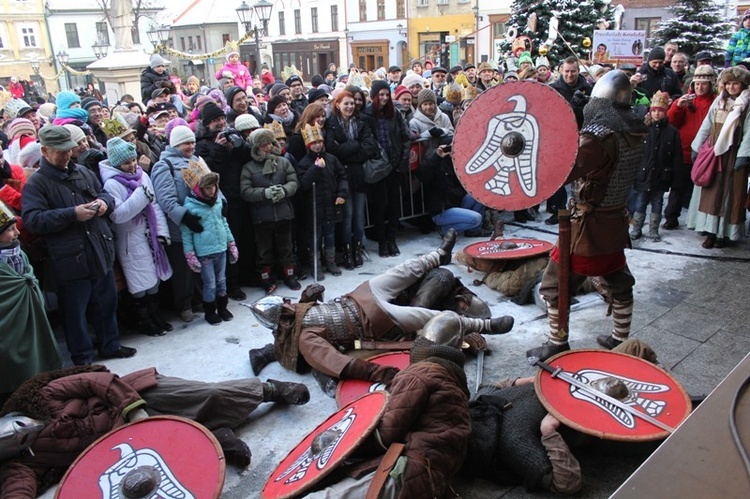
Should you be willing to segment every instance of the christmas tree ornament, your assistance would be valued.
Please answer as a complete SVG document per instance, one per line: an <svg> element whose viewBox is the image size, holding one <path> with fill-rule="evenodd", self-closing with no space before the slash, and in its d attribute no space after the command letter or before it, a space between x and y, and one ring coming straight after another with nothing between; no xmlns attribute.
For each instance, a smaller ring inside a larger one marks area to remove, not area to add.
<svg viewBox="0 0 750 499"><path fill-rule="evenodd" d="M582 46L585 48L590 48L592 44L592 42L590 38L588 37L584 37L582 41Z"/></svg>
<svg viewBox="0 0 750 499"><path fill-rule="evenodd" d="M548 45L541 45L538 50L538 54L541 56L545 56L548 54L549 50L547 46Z"/></svg>

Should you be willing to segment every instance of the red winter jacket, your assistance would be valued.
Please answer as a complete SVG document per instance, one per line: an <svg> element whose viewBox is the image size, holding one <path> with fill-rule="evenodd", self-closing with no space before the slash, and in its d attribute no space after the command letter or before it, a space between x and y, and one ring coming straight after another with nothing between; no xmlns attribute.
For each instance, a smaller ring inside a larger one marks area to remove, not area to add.
<svg viewBox="0 0 750 499"><path fill-rule="evenodd" d="M687 106L681 108L677 106L678 99L674 100L667 114L670 123L678 129L682 146L684 164L692 164L691 153L691 144L695 137L715 98L715 95L705 95L701 96L696 96L693 101L694 111Z"/></svg>

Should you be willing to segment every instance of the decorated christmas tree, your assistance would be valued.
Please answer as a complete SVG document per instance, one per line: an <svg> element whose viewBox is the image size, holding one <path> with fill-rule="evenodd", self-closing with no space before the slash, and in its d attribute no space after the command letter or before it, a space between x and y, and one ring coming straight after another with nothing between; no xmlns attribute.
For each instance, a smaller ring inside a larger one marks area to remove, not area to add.
<svg viewBox="0 0 750 499"><path fill-rule="evenodd" d="M608 0L514 0L512 4L512 13L507 25L508 29L515 28L518 36L528 36L532 42L531 56L535 58L539 55L546 55L553 66L574 53L582 60L588 58L594 31L598 29L609 29L613 27L613 9ZM549 22L554 15L558 20L559 36L549 44L545 44L549 37ZM505 55L511 53L511 43L506 43L501 47ZM569 43L570 49L564 42Z"/></svg>
<svg viewBox="0 0 750 499"><path fill-rule="evenodd" d="M724 52L724 48L731 35L735 24L727 21L723 16L723 7L713 0L678 0L675 5L666 9L675 17L660 22L653 34L652 46L663 46L667 41L674 40L678 45L680 51L692 56L702 50L706 50L715 55Z"/></svg>

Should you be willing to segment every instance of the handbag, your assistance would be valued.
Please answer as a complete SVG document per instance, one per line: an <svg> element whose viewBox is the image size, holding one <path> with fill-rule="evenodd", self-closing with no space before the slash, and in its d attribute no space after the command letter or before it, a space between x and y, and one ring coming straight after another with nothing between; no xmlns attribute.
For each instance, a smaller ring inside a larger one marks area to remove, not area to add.
<svg viewBox="0 0 750 499"><path fill-rule="evenodd" d="M380 154L376 158L368 160L363 164L364 177L364 181L369 184L376 183L383 179L392 171L393 167L389 160L385 151L382 147L378 146Z"/></svg>
<svg viewBox="0 0 750 499"><path fill-rule="evenodd" d="M716 156L712 145L707 140L701 146L692 167L691 174L691 179L696 186L703 187L708 187L713 183L716 173L720 171L722 167L721 156Z"/></svg>

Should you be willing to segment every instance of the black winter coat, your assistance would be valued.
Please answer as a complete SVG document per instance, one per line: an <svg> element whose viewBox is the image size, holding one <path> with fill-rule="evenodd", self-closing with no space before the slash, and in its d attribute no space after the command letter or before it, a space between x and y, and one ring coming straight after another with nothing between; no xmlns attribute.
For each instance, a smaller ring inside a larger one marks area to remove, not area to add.
<svg viewBox="0 0 750 499"><path fill-rule="evenodd" d="M142 102L146 105L150 99L151 101L151 95L153 91L162 86L162 82L169 81L169 73L165 70L161 75L157 73L149 66L142 71L140 81Z"/></svg>
<svg viewBox="0 0 750 499"><path fill-rule="evenodd" d="M647 136L644 141L644 151L640 167L636 175L635 186L636 190L643 192L660 191L667 191L671 186L674 173L682 164L682 149L679 131L665 119L651 125Z"/></svg>
<svg viewBox="0 0 750 499"><path fill-rule="evenodd" d="M422 162L416 172L418 178L422 181L425 200L425 206L431 216L438 215L446 209L459 206L464 197L466 192L456 176L451 157L447 156L442 159L434 150Z"/></svg>
<svg viewBox="0 0 750 499"><path fill-rule="evenodd" d="M219 132L211 132L199 123L196 132L196 146L195 155L203 158L210 169L220 175L219 189L229 201L240 201L242 197L240 189L240 180L243 165L252 159L250 145L245 141L240 148L219 145L215 140Z"/></svg>
<svg viewBox="0 0 750 499"><path fill-rule="evenodd" d="M566 83L561 76L554 82L550 86L563 96L567 102L571 104L576 118L578 129L581 129L583 122L583 109L587 101L583 99L574 99L575 92L579 90L586 96L590 96L592 88L591 86L582 75L579 75L578 79L575 85L571 86Z"/></svg>
<svg viewBox="0 0 750 499"><path fill-rule="evenodd" d="M44 239L46 243L52 274L57 285L79 280L100 278L112 270L115 258L114 238L107 217L114 210L115 202L111 195L102 189L102 185L94 173L81 165L69 162L67 172L53 166L42 157L39 171L28 179L22 194L22 216L25 228L31 233ZM96 216L85 222L78 221L75 214L75 206L92 202L99 197L109 206L105 216Z"/></svg>
<svg viewBox="0 0 750 499"><path fill-rule="evenodd" d="M395 170L405 173L409 171L409 155L411 143L409 129L408 125L399 111L394 108L394 118L389 121L388 137L389 149L389 159L391 164ZM373 136L377 139L376 127L378 118L374 117L372 106L371 104L366 107L366 113L373 128Z"/></svg>
<svg viewBox="0 0 750 499"><path fill-rule="evenodd" d="M337 197L347 198L348 194L348 184L344 167L336 157L324 151L321 154L310 152L299 161L296 168L299 184L299 189L296 195L298 212L299 217L305 225L312 222L313 207L313 183L315 183L315 198L317 219L319 226L324 222L337 223L343 221L343 206L334 204ZM314 163L318 157L322 157L327 165L323 168L317 167Z"/></svg>
<svg viewBox="0 0 750 499"><path fill-rule="evenodd" d="M368 121L357 118L358 122L357 137L351 141L346 134L336 115L332 115L326 120L325 129L325 146L327 151L337 157L345 168L350 191L367 192L367 184L365 183L362 165L366 160L376 158L379 154L379 148Z"/></svg>
<svg viewBox="0 0 750 499"><path fill-rule="evenodd" d="M679 78L671 68L665 67L658 71L654 70L646 61L637 72L646 77L646 80L641 82L636 88L643 92L650 99L657 90L667 93L673 100L683 95L682 87Z"/></svg>

